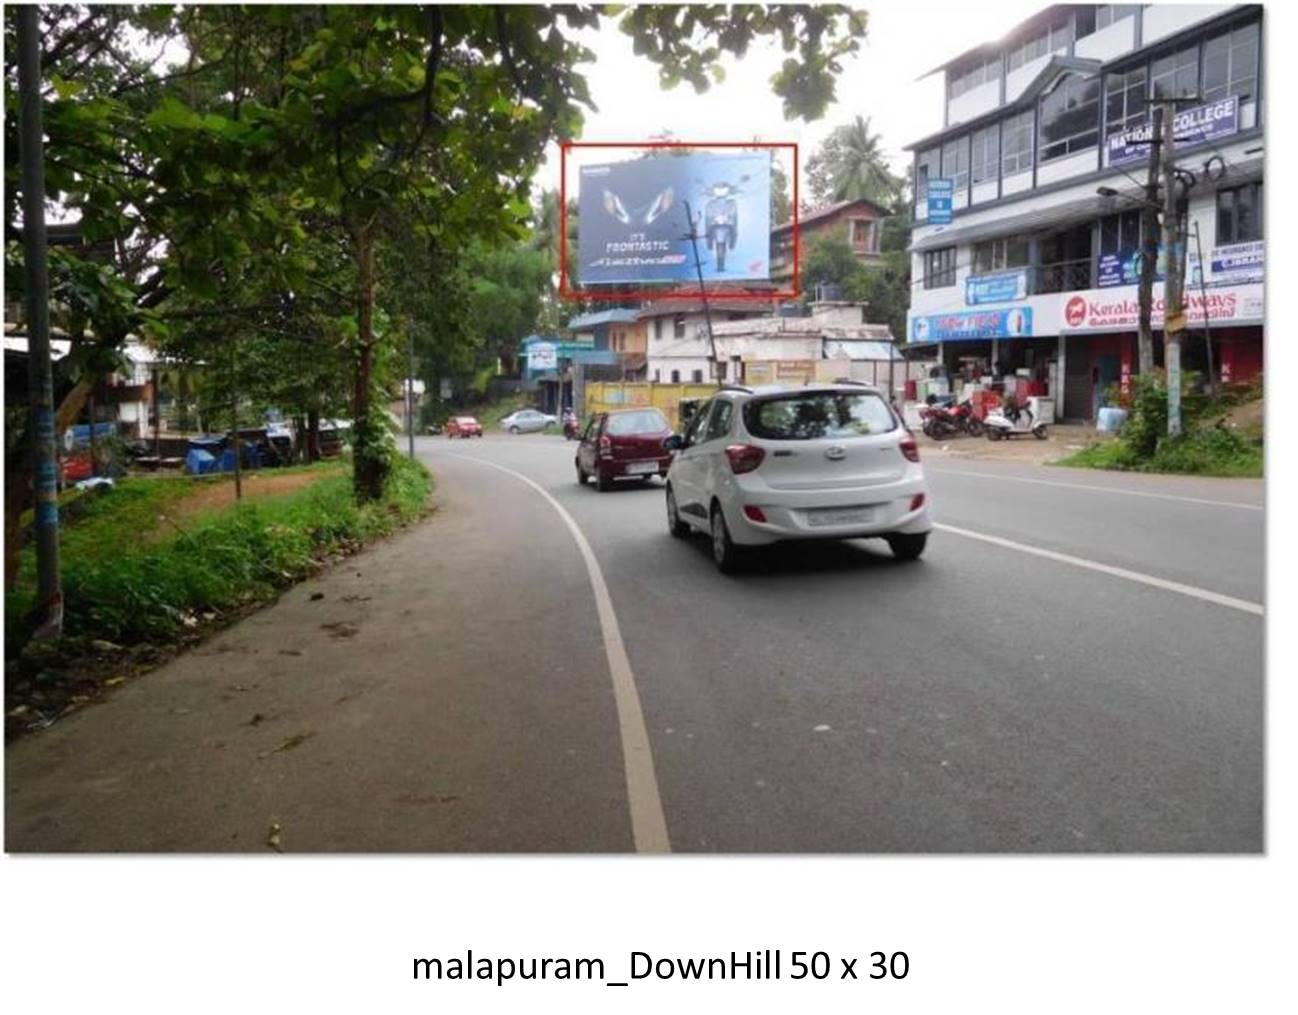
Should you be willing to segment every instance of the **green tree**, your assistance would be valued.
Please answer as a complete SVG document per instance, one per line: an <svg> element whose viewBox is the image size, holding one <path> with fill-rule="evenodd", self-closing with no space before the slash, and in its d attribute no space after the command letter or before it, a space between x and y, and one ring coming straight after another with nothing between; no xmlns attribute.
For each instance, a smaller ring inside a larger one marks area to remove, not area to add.
<svg viewBox="0 0 1298 1015"><path fill-rule="evenodd" d="M836 127L807 162L806 171L808 186L813 201L818 205L865 198L884 208L892 208L900 201L905 181L891 172L880 148L880 136L870 131L870 119L857 115L851 123Z"/></svg>

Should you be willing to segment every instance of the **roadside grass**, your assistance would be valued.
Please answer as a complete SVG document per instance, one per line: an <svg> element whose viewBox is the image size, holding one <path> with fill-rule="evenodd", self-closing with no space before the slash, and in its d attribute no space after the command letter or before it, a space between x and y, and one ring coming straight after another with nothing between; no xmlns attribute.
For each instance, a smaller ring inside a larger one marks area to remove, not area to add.
<svg viewBox="0 0 1298 1015"><path fill-rule="evenodd" d="M34 550L24 547L17 587L6 596L7 658L6 707L28 704L33 688L46 703L66 700L58 685L72 683L82 687L96 668L94 656L135 647L173 648L274 598L279 591L315 573L323 565L424 515L433 481L422 465L398 455L383 499L361 507L353 501L350 471L337 461L302 467L320 473L320 478L293 491L192 514L177 511L209 481L181 479L127 479L111 492L78 496L69 503L66 525L60 536L64 602L64 638L54 651L22 653L22 621L34 600ZM183 524L158 520L167 511L182 516Z"/></svg>
<svg viewBox="0 0 1298 1015"><path fill-rule="evenodd" d="M1264 454L1261 446L1226 429L1215 427L1207 427L1189 432L1178 438L1160 440L1152 457L1143 458L1128 444L1119 439L1099 443L1052 463L1057 466L1157 473L1187 474L1237 478L1261 478L1264 474Z"/></svg>

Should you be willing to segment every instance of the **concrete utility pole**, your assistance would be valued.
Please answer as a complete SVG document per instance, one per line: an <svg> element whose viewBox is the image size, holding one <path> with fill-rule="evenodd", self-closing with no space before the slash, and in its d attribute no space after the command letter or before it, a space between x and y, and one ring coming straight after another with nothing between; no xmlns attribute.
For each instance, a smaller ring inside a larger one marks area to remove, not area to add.
<svg viewBox="0 0 1298 1015"><path fill-rule="evenodd" d="M44 203L43 138L40 61L39 8L31 4L17 7L19 80L21 112L20 145L24 251L26 264L29 370L37 576L34 640L57 639L62 635L63 605L60 574L55 424L50 346L47 251Z"/></svg>
<svg viewBox="0 0 1298 1015"><path fill-rule="evenodd" d="M1170 102L1162 107L1162 167L1164 194L1163 239L1165 252L1164 311L1164 334L1168 408L1168 437L1176 437L1182 433L1181 406L1181 352L1180 335L1186 325L1182 306L1181 259L1176 253L1179 236L1178 182L1176 177L1174 128L1175 106Z"/></svg>
<svg viewBox="0 0 1298 1015"><path fill-rule="evenodd" d="M1208 375L1207 380L1209 394L1215 395L1216 387L1213 349L1210 328L1207 291L1199 226L1197 218L1194 223L1196 250L1199 266L1199 284L1202 303L1202 311Z"/></svg>
<svg viewBox="0 0 1298 1015"><path fill-rule="evenodd" d="M1153 111L1153 121L1150 142L1150 152L1145 194L1145 204L1141 212L1141 257L1138 296L1139 313L1138 334L1138 370L1141 375L1148 376L1154 370L1152 316L1152 291L1155 278L1158 241L1158 223L1155 209L1158 203L1159 157L1163 124L1163 108L1157 106Z"/></svg>
<svg viewBox="0 0 1298 1015"><path fill-rule="evenodd" d="M702 273L701 261L698 254L697 241L698 237L690 203L685 200L684 205L686 211L689 230L688 238L690 239L699 283L709 340L710 351L714 380L721 381L720 372L713 331L711 315Z"/></svg>
<svg viewBox="0 0 1298 1015"><path fill-rule="evenodd" d="M413 330L407 321L407 361L406 404L409 457L413 459L415 455L415 434L414 411L415 404L414 381L415 358L414 349Z"/></svg>

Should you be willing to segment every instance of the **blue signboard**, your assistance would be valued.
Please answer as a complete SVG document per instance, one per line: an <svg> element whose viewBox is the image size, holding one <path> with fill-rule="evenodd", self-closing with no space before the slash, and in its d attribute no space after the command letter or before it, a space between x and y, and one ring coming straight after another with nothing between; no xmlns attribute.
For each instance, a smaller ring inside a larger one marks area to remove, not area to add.
<svg viewBox="0 0 1298 1015"><path fill-rule="evenodd" d="M1239 128L1238 97L1232 96L1216 102L1178 112L1173 119L1173 130L1179 147L1213 140L1235 134ZM1111 136L1106 141L1109 166L1119 166L1148 160L1152 130L1152 119L1139 126Z"/></svg>
<svg viewBox="0 0 1298 1015"><path fill-rule="evenodd" d="M1262 281L1264 274L1264 241L1255 241L1212 248L1211 257L1211 274L1214 282L1244 283Z"/></svg>
<svg viewBox="0 0 1298 1015"><path fill-rule="evenodd" d="M1033 333L1033 316L1031 307L1023 306L920 316L911 320L911 342L954 341L1001 338L1030 337Z"/></svg>
<svg viewBox="0 0 1298 1015"><path fill-rule="evenodd" d="M967 305L977 305L1025 299L1027 294L1027 269L1016 270L983 275L971 275L965 279L965 301Z"/></svg>
<svg viewBox="0 0 1298 1015"><path fill-rule="evenodd" d="M1101 255L1098 263L1097 286L1101 288L1138 284L1141 268L1141 258L1139 248L1129 247L1117 253Z"/></svg>
<svg viewBox="0 0 1298 1015"><path fill-rule="evenodd" d="M688 201L694 218L699 259L704 280L768 279L770 266L770 154L766 152L647 157L619 163L582 166L580 180L579 283L634 283L698 280L685 206Z"/></svg>
<svg viewBox="0 0 1298 1015"><path fill-rule="evenodd" d="M943 224L950 224L952 220L952 207L954 188L953 180L938 178L929 180L927 184L927 223L932 225Z"/></svg>

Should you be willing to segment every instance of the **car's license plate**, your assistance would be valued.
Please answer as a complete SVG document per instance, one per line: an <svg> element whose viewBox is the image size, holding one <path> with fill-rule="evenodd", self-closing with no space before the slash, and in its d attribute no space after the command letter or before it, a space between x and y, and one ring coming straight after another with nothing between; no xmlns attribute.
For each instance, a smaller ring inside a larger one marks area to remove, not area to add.
<svg viewBox="0 0 1298 1015"><path fill-rule="evenodd" d="M655 473L660 469L657 461L641 461L629 463L625 470L629 474L642 474Z"/></svg>
<svg viewBox="0 0 1298 1015"><path fill-rule="evenodd" d="M831 527L849 525L860 525L873 523L874 517L874 509L867 508L836 508L811 510L807 512L807 522L810 527Z"/></svg>

